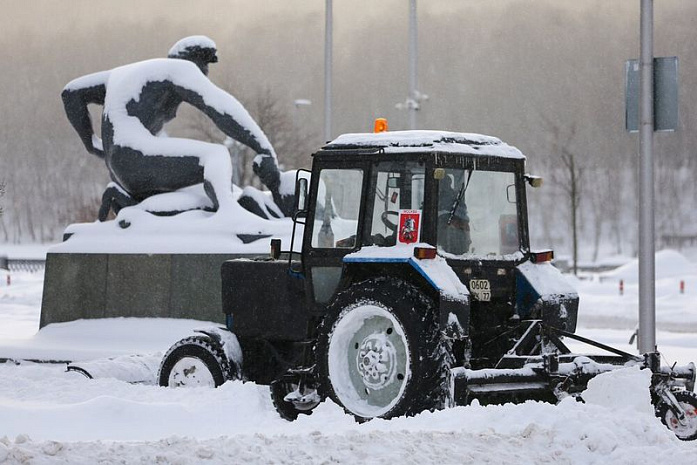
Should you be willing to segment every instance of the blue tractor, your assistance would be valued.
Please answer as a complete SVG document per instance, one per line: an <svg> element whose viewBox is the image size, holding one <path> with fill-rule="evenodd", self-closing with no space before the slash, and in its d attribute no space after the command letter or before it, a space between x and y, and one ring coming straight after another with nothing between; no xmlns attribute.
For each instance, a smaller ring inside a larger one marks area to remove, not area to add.
<svg viewBox="0 0 697 465"><path fill-rule="evenodd" d="M313 154L312 172L297 177L294 242L288 251L280 251L280 241L272 241L270 258L229 260L221 269L225 327L210 329L176 343L165 355L159 373L160 386L218 385L233 378L270 386L273 402L281 416L289 420L311 412L324 398L330 398L359 420L407 415L472 402L505 402L532 399L555 401L570 394L579 398L593 375L634 364L653 372L651 391L658 416L682 439L697 439L697 403L694 365L663 367L658 353L632 355L575 335L579 297L552 263L552 251L530 251L526 189L540 185L542 179L526 174L525 157L515 148L489 136L435 131L399 131L341 136ZM604 350L606 355L573 354L562 341L571 337Z"/></svg>

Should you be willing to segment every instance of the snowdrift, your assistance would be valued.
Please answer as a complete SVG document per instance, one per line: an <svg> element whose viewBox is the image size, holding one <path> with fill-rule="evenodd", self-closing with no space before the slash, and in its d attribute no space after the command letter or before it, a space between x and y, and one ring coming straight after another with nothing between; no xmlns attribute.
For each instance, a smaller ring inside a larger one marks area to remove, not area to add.
<svg viewBox="0 0 697 465"><path fill-rule="evenodd" d="M586 405L567 398L557 406L529 401L521 405L486 406L474 405L388 421L377 420L358 425L336 405L325 402L310 416L289 424L276 416L266 389L252 384L228 383L217 389L177 390L105 380L91 381L53 367L25 365L19 367L0 366L0 409L5 437L0 440L0 462L16 463L31 458L32 463L155 463L360 463L549 463L661 463L666 456L689 464L697 449L694 444L680 442L653 415L647 392L649 375L636 369L625 369L597 377L588 388Z"/></svg>
<svg viewBox="0 0 697 465"><path fill-rule="evenodd" d="M697 275L697 266L681 254L674 250L667 249L656 252L655 259L655 275L657 280L669 278L684 278L691 275ZM637 258L630 262L614 270L602 273L599 276L601 281L610 280L618 281L623 280L625 284L634 284L638 283L638 277L639 263Z"/></svg>

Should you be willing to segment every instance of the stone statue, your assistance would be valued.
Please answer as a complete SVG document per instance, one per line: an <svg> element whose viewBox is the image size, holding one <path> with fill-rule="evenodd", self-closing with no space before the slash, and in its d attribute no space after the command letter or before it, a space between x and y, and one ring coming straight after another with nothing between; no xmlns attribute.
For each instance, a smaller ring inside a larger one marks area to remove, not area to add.
<svg viewBox="0 0 697 465"><path fill-rule="evenodd" d="M164 125L175 117L180 103L186 102L206 114L222 132L252 149L258 154L254 161L254 171L271 191L284 215L291 215L284 206L291 204L279 192L281 175L274 150L264 133L241 104L232 96L214 85L207 77L209 64L218 62L216 45L209 37L191 36L178 41L170 50L167 58L147 60L80 77L67 84L61 95L67 116L88 151L106 161L112 181L104 192L98 218L103 222L112 209L117 215L121 208L134 205L153 195L169 192L202 183L214 211L225 212L235 200L232 193L232 167L228 150L222 145L187 139L167 137L163 130ZM103 106L101 138L95 136L88 108L89 103ZM240 199L240 204L252 211L258 208L252 198ZM173 214L183 210L174 208L159 214Z"/></svg>

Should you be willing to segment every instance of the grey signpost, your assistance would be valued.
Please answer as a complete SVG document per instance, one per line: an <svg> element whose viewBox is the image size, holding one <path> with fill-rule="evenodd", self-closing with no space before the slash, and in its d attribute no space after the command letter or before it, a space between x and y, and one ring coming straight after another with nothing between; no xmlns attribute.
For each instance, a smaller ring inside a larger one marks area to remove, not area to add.
<svg viewBox="0 0 697 465"><path fill-rule="evenodd" d="M639 265L639 350L642 353L654 352L656 347L655 336L655 238L654 207L653 138L654 123L653 112L653 0L642 0L641 9L640 32L641 36L640 67L641 106L640 111L640 176Z"/></svg>
<svg viewBox="0 0 697 465"><path fill-rule="evenodd" d="M671 131L676 130L678 122L677 57L653 58L653 0L641 0L640 39L640 59L628 61L626 67L626 127L631 133L638 130L640 139L639 214L639 315L638 348L641 353L655 352L656 348L655 313L655 247L653 134L654 130Z"/></svg>

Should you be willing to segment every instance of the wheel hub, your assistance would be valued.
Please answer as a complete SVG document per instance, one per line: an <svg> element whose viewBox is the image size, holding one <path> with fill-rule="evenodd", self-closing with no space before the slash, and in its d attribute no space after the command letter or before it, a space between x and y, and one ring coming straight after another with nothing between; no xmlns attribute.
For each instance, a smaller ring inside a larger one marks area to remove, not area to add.
<svg viewBox="0 0 697 465"><path fill-rule="evenodd" d="M298 384L292 383L286 387L291 391L283 397L283 401L292 403L297 410L303 412L313 410L322 400L318 394L316 389L305 387L301 389Z"/></svg>
<svg viewBox="0 0 697 465"><path fill-rule="evenodd" d="M174 365L170 373L168 385L174 387L215 387L215 381L212 374L203 361L195 357L183 357Z"/></svg>
<svg viewBox="0 0 697 465"><path fill-rule="evenodd" d="M697 431L697 409L696 409L688 404L680 402L680 404L684 411L684 418L682 421L670 411L667 412L667 417L670 428L672 430L679 436L689 436L693 434Z"/></svg>
<svg viewBox="0 0 697 465"><path fill-rule="evenodd" d="M340 403L353 414L368 418L380 416L391 410L402 398L409 382L410 362L409 346L403 326L387 308L370 303L352 308L339 319L333 330L328 349L328 375L334 391Z"/></svg>
<svg viewBox="0 0 697 465"><path fill-rule="evenodd" d="M356 363L358 372L362 378L365 385L370 389L377 390L383 388L393 381L396 370L396 349L384 333L374 333L365 338L360 345L356 355Z"/></svg>

